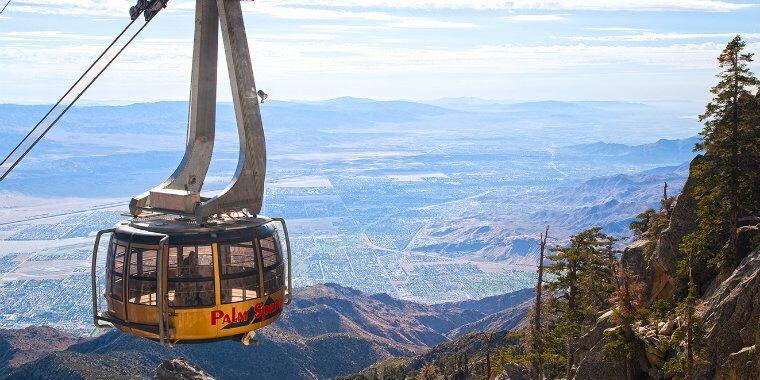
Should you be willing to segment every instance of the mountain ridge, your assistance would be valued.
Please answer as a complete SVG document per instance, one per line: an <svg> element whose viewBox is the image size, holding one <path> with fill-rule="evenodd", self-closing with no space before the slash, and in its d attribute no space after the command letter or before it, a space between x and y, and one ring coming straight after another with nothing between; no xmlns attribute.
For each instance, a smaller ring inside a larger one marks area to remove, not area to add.
<svg viewBox="0 0 760 380"><path fill-rule="evenodd" d="M127 335L114 330L95 338L75 341L63 350L52 349L41 353L33 359L0 368L0 378L47 378L70 379L93 378L151 378L155 368L164 360L182 356L219 379L248 377L309 378L330 378L356 372L386 358L418 355L437 345L450 341L446 334L461 326L478 321L490 315L478 310L496 311L495 303L508 304L523 302L532 297L532 291L526 290L462 304L423 305L394 299L384 294L369 294L334 284L295 289L294 299L284 315L274 324L256 334L261 344L258 348L247 348L238 342L228 341L202 345L180 345L172 349L147 340ZM50 333L58 330L46 328Z"/></svg>

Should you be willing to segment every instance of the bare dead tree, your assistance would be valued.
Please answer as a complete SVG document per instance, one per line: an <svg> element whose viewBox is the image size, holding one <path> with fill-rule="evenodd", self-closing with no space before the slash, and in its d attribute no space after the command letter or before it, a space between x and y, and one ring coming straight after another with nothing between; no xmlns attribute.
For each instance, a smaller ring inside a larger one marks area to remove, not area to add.
<svg viewBox="0 0 760 380"><path fill-rule="evenodd" d="M664 209L667 216L670 217L671 207L671 202L669 202L668 193L668 183L664 181L663 193L663 197L662 204Z"/></svg>
<svg viewBox="0 0 760 380"><path fill-rule="evenodd" d="M545 250L548 238L549 226L547 226L545 232L541 235L540 254L538 269L538 276L536 288L536 296L534 316L533 337L533 350L536 356L534 363L534 372L539 380L543 380L543 347L541 321L542 291L544 266Z"/></svg>

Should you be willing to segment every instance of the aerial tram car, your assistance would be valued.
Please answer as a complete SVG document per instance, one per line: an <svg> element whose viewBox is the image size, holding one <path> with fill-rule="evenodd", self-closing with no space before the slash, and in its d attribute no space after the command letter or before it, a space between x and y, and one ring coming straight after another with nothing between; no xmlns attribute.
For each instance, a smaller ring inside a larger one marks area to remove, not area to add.
<svg viewBox="0 0 760 380"><path fill-rule="evenodd" d="M291 299L291 249L285 220L260 215L263 198L266 166L266 148L258 97L264 93L256 90L240 0L196 0L195 30L188 132L185 154L176 171L163 183L131 199L129 210L130 219L97 233L93 250L91 271L93 318L96 327L113 327L130 334L170 344L207 342L229 339L241 339L247 345L257 330L277 320ZM240 144L239 162L231 183L218 196L203 197L201 191L210 163L215 138L218 44L220 31L229 73ZM146 25L167 5L168 0L139 0L129 13L133 23L142 15ZM110 234L105 263L105 284L99 285L99 249L102 238ZM14 162L8 158L0 165L5 170L3 179L30 149ZM101 294L106 301L100 304Z"/></svg>

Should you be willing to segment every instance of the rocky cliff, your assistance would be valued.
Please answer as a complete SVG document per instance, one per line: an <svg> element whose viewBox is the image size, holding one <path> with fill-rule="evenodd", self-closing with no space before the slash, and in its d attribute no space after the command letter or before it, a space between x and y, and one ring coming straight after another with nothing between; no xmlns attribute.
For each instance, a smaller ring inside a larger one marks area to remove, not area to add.
<svg viewBox="0 0 760 380"><path fill-rule="evenodd" d="M707 358L697 369L699 379L738 379L755 380L760 379L760 242L760 222L755 218L744 218L739 238L742 261L732 273L720 275L714 271L696 281L702 295L697 302L696 314L704 326ZM683 257L679 247L683 237L697 228L696 202L691 194L696 181L692 172L671 213L668 227L652 239L634 242L624 252L621 258L622 265L634 273L645 286L644 304L649 307L659 300L672 301L676 288L676 274L678 263ZM659 379L671 378L664 369L667 361L684 353L683 337L685 326L683 318L672 316L659 318L651 317L634 325L635 333L641 345L634 354L634 378ZM604 349L609 333L618 328L610 321L611 311L600 317L592 330L580 339L575 355L577 359L576 379L625 379L625 369L619 361L612 360ZM703 157L697 157L692 163L698 162Z"/></svg>
<svg viewBox="0 0 760 380"><path fill-rule="evenodd" d="M732 274L704 296L700 311L706 328L710 357L710 365L703 369L702 374L706 377L712 376L717 379L760 379L760 249L756 249L746 257Z"/></svg>

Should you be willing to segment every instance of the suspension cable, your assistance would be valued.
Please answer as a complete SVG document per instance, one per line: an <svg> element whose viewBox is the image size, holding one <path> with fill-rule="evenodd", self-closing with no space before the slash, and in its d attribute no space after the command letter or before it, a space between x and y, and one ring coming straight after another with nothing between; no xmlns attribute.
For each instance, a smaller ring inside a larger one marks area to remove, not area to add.
<svg viewBox="0 0 760 380"><path fill-rule="evenodd" d="M19 149L24 143L29 141L32 136L54 112L73 91L106 55L116 44L135 22L136 18L130 22L127 26L93 63L77 81L37 124L24 138L3 161L0 165L0 172L2 172L2 176L0 176L0 182L4 180L10 173L27 155L51 129L107 69L150 23L154 17L150 17L128 40L102 68L98 72L65 108L57 114L55 118L29 146L24 151L21 155L11 161L11 157L19 152Z"/></svg>
<svg viewBox="0 0 760 380"><path fill-rule="evenodd" d="M106 54L136 21L137 20L132 20L121 32L87 69L56 103L16 146L5 158L0 165L1 169L10 158L30 137L64 100L72 91L90 72L95 66Z"/></svg>
<svg viewBox="0 0 760 380"><path fill-rule="evenodd" d="M13 0L8 0L1 10L0 11L0 15L2 15L8 6L11 2Z"/></svg>

